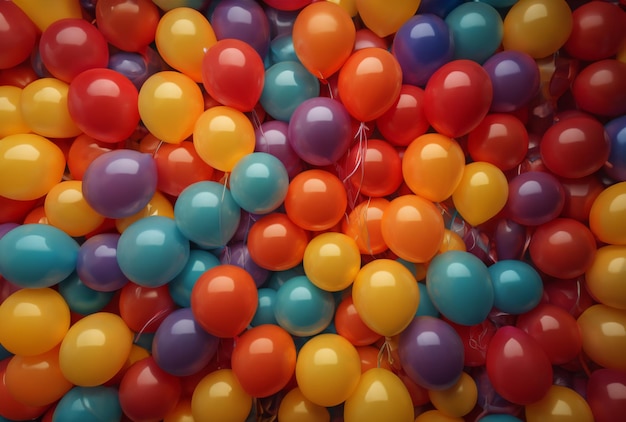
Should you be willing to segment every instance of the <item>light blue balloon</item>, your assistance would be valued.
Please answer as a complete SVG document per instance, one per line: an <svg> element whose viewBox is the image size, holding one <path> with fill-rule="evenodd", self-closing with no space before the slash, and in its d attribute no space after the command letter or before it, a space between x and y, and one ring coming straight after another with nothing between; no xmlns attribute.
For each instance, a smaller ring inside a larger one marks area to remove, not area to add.
<svg viewBox="0 0 626 422"><path fill-rule="evenodd" d="M166 284L180 273L185 266L190 253L190 247L189 242L181 232L173 219L162 216L152 216L138 220L125 229L119 238L117 250L117 259L121 270L128 279L135 283L145 287L158 287Z"/></svg>
<svg viewBox="0 0 626 422"><path fill-rule="evenodd" d="M516 260L503 260L497 262L489 267L489 273L491 278L495 296L494 301L494 306L498 309L507 313L517 315L525 313L533 309L540 303L543 293L543 282L539 273L531 266L525 262Z"/></svg>
<svg viewBox="0 0 626 422"><path fill-rule="evenodd" d="M492 414L483 417L478 420L477 422L522 422L522 420L514 416L506 414Z"/></svg>
<svg viewBox="0 0 626 422"><path fill-rule="evenodd" d="M486 3L478 2L468 2L460 5L454 9L446 16L445 21L450 29L454 42L454 59L466 59L475 61L482 64L486 60L493 55L500 45L503 37L503 22L501 17L497 10L492 6Z"/></svg>
<svg viewBox="0 0 626 422"><path fill-rule="evenodd" d="M418 282L418 286L420 294L419 304L415 316L429 316L437 318L440 316L440 313L435 306L431 300L428 294L426 284Z"/></svg>
<svg viewBox="0 0 626 422"><path fill-rule="evenodd" d="M276 290L269 288L258 288L258 306L250 325L254 327L265 324L271 324L278 325L274 314L277 293Z"/></svg>
<svg viewBox="0 0 626 422"><path fill-rule="evenodd" d="M122 417L122 411L119 399L118 389L111 387L98 386L96 387L74 387L65 394L58 403L54 411L52 419L53 422L119 422Z"/></svg>
<svg viewBox="0 0 626 422"><path fill-rule="evenodd" d="M289 176L283 163L276 157L270 154L262 152L254 152L241 158L232 169L230 181L230 190L233 198L238 205L247 212L255 214L266 214L278 208L283 202L286 196L289 185Z"/></svg>
<svg viewBox="0 0 626 422"><path fill-rule="evenodd" d="M182 271L168 283L169 292L171 297L176 304L181 307L191 307L191 292L199 277L206 271L221 264L217 256L210 252L196 249L190 251L189 257Z"/></svg>
<svg viewBox="0 0 626 422"><path fill-rule="evenodd" d="M74 271L78 255L79 245L73 238L58 228L45 224L26 224L17 227L6 233L0 240L0 273L5 279L18 286L25 288L39 288L50 287L62 281Z"/></svg>
<svg viewBox="0 0 626 422"><path fill-rule="evenodd" d="M237 231L241 216L241 209L233 198L229 189L220 183L209 181L203 181L191 184L183 190L177 199L174 208L175 221L181 232L191 241L206 249L213 249L225 246Z"/></svg>
<svg viewBox="0 0 626 422"><path fill-rule="evenodd" d="M293 38L291 34L283 34L278 36L277 36L271 41L270 46L270 54L271 60L273 64L286 61L290 61L299 62L293 43Z"/></svg>
<svg viewBox="0 0 626 422"><path fill-rule="evenodd" d="M281 287L284 283L292 278L299 276L304 276L305 272L302 263L290 269L279 271L273 272L270 277L266 284L270 288L277 290Z"/></svg>
<svg viewBox="0 0 626 422"><path fill-rule="evenodd" d="M327 328L333 319L335 308L335 302L332 293L320 289L316 286L305 276L298 276L287 281L277 291L274 313L276 320L280 326L293 335L304 337L315 335Z"/></svg>
<svg viewBox="0 0 626 422"><path fill-rule="evenodd" d="M266 70L264 80L264 85L260 99L260 103L266 112L275 119L288 122L296 108L304 101L318 96L320 88L318 79L313 75L301 64L295 61L284 61L275 64Z"/></svg>
<svg viewBox="0 0 626 422"><path fill-rule="evenodd" d="M58 291L62 295L71 311L75 312L82 315L88 315L102 310L111 300L115 294L115 291L107 292L97 291L85 285L75 272L58 284Z"/></svg>
<svg viewBox="0 0 626 422"><path fill-rule="evenodd" d="M485 320L494 305L494 292L488 268L479 258L469 252L452 250L436 256L432 260L427 271L426 284L429 297L441 314L453 322L463 325L476 325Z"/></svg>

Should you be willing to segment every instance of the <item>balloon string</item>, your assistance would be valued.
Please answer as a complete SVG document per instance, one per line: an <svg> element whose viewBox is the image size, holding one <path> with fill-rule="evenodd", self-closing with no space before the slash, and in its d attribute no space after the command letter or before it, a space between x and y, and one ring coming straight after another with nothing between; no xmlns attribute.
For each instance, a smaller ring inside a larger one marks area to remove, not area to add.
<svg viewBox="0 0 626 422"><path fill-rule="evenodd" d="M170 310L168 309L162 309L148 320L141 328L136 334L134 341L134 343L138 342L140 338L145 332L148 326L159 319L160 318L167 314Z"/></svg>
<svg viewBox="0 0 626 422"><path fill-rule="evenodd" d="M251 114L252 119L253 121L254 127L260 129L262 134L263 134L262 130L261 129L261 122L257 112L256 109L252 109Z"/></svg>
<svg viewBox="0 0 626 422"><path fill-rule="evenodd" d="M386 337L384 342L379 351L377 359L377 367L380 368L382 360L386 352L387 356L387 361L390 365L394 365L394 360L392 354L391 346L389 337Z"/></svg>
<svg viewBox="0 0 626 422"><path fill-rule="evenodd" d="M160 140L157 146L153 152L152 155L153 158L157 158L156 157L160 149L164 142L161 140Z"/></svg>
<svg viewBox="0 0 626 422"><path fill-rule="evenodd" d="M358 140L358 146L356 163L350 172L343 180L344 185L348 183L351 178L356 174L359 168L361 172L357 190L354 198L350 197L350 204L352 209L354 209L361 191L361 186L364 180L364 172L365 170L363 164L367 148L367 132L369 129L364 122L361 122L358 130L355 136Z"/></svg>

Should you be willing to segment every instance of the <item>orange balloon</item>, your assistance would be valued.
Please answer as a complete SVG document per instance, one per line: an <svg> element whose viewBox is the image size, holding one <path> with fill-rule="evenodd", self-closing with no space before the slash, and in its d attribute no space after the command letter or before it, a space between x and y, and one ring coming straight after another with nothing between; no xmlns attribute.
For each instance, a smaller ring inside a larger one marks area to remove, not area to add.
<svg viewBox="0 0 626 422"><path fill-rule="evenodd" d="M88 204L83 195L82 190L82 181L78 180L68 180L55 185L46 196L44 204L45 213L49 224L62 230L72 237L78 237L86 235L99 227L104 222L105 217L98 213Z"/></svg>
<svg viewBox="0 0 626 422"><path fill-rule="evenodd" d="M444 229L444 237L440 248L438 253L444 253L451 250L466 251L466 245L460 235L448 229Z"/></svg>
<svg viewBox="0 0 626 422"><path fill-rule="evenodd" d="M360 252L364 254L376 255L389 249L382 236L381 223L384 210L389 206L389 200L382 198L371 198L360 203L349 214L347 220L342 220L342 232L355 240Z"/></svg>
<svg viewBox="0 0 626 422"><path fill-rule="evenodd" d="M364 122L374 120L381 116L394 105L400 94L402 83L402 70L394 56L386 50L374 47L357 50L348 59L339 72L338 86L339 94L344 105L350 114L359 121Z"/></svg>
<svg viewBox="0 0 626 422"><path fill-rule="evenodd" d="M351 54L355 43L356 31L353 21L347 11L339 5L324 1L314 3L303 9L298 15L294 23L292 35L294 50L300 61L309 72L320 79L324 80L339 70Z"/></svg>

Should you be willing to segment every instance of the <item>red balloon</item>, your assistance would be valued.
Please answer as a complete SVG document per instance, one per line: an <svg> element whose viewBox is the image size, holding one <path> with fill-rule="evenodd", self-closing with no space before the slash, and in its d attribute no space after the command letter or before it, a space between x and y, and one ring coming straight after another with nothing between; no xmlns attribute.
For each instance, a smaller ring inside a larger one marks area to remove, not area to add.
<svg viewBox="0 0 626 422"><path fill-rule="evenodd" d="M0 36L0 69L9 69L25 61L30 55L37 40L38 30L36 26L24 12L16 5L10 1L1 1L0 4Z"/></svg>
<svg viewBox="0 0 626 422"><path fill-rule="evenodd" d="M550 361L538 342L523 330L512 326L500 327L491 340L487 351L486 362L486 368L489 379L495 391L505 399L515 404L524 405L538 401L546 394L552 385L553 377L553 370Z"/></svg>
<svg viewBox="0 0 626 422"><path fill-rule="evenodd" d="M622 415L626 414L626 372L610 369L603 369L595 370L590 376L587 384L586 397L594 417L595 422L612 422L616 420L617 415Z"/></svg>
<svg viewBox="0 0 626 422"><path fill-rule="evenodd" d="M454 138L465 135L475 129L487 114L490 108L493 97L493 89L489 75L479 64L473 61L463 59L449 62L440 67L430 78L426 85L424 100L426 117L435 130L439 133Z"/></svg>
<svg viewBox="0 0 626 422"><path fill-rule="evenodd" d="M395 145L400 146L408 146L413 140L426 132L430 126L425 114L424 97L425 93L423 89L419 87L411 85L402 85L399 96L395 103L381 116L376 121L377 128L386 140Z"/></svg>
<svg viewBox="0 0 626 422"><path fill-rule="evenodd" d="M373 344L381 338L381 335L371 330L363 321L357 311L351 295L341 301L336 310L334 320L335 326L337 333L345 338L351 343L356 346L364 346Z"/></svg>
<svg viewBox="0 0 626 422"><path fill-rule="evenodd" d="M71 175L74 180L82 180L85 172L90 163L96 158L106 152L123 147L122 143L115 144L99 141L85 134L81 134L72 142L68 153L67 164Z"/></svg>
<svg viewBox="0 0 626 422"><path fill-rule="evenodd" d="M158 190L166 194L177 197L187 187L195 182L212 180L214 169L201 159L196 151L192 142L184 141L179 144L172 144L164 143L160 145L156 151L154 156L157 169L157 186Z"/></svg>
<svg viewBox="0 0 626 422"><path fill-rule="evenodd" d="M0 85L8 85L23 88L30 83L39 78L38 77L31 65L29 60L13 67L5 69L0 69Z"/></svg>
<svg viewBox="0 0 626 422"><path fill-rule="evenodd" d="M395 192L399 187L403 180L402 169L402 162L397 150L393 146L386 142L378 139L371 139L358 143L352 146L347 155L345 165L345 175L353 186L355 191L367 196L376 197L382 197L387 196Z"/></svg>
<svg viewBox="0 0 626 422"><path fill-rule="evenodd" d="M26 405L18 401L12 396L7 387L5 378L6 369L11 359L7 358L0 361L0 417L10 420L31 420L43 415L49 406L32 406Z"/></svg>
<svg viewBox="0 0 626 422"><path fill-rule="evenodd" d="M36 206L38 200L19 201L0 196L0 224L12 222L17 223L22 223L27 214Z"/></svg>
<svg viewBox="0 0 626 422"><path fill-rule="evenodd" d="M169 290L167 285L162 286L155 288L140 286L134 283L130 282L121 289L119 300L119 309L120 315L130 329L138 333L154 333L165 318L176 309L176 305L170 295Z"/></svg>
<svg viewBox="0 0 626 422"><path fill-rule="evenodd" d="M312 0L263 0L267 5L276 9L287 11L294 11L302 8L311 3L312 3Z"/></svg>
<svg viewBox="0 0 626 422"><path fill-rule="evenodd" d="M452 326L459 335L463 343L464 351L464 365L470 367L476 367L484 365L486 362L487 349L491 340L497 329L494 323L488 319L479 324L471 326L466 326L454 323L446 319L446 322Z"/></svg>
<svg viewBox="0 0 626 422"><path fill-rule="evenodd" d="M572 90L576 102L580 109L597 115L614 117L626 114L626 63L613 59L607 59L592 63L582 70L574 80Z"/></svg>
<svg viewBox="0 0 626 422"><path fill-rule="evenodd" d="M588 222L590 210L595 200L604 189L604 185L597 174L593 174L585 177L573 179L560 179L561 184L565 192L565 203L562 211L561 216L574 219L584 223Z"/></svg>
<svg viewBox="0 0 626 422"><path fill-rule="evenodd" d="M154 39L160 16L158 7L150 0L99 0L96 4L96 23L100 31L107 41L121 50L133 52L139 52L149 45Z"/></svg>
<svg viewBox="0 0 626 422"><path fill-rule="evenodd" d="M504 171L510 170L516 167L523 161L527 154L529 142L529 136L525 126L519 119L512 115L508 114L491 114L486 116L478 126L469 133L467 146L469 154L474 161L482 161L491 163Z"/></svg>
<svg viewBox="0 0 626 422"><path fill-rule="evenodd" d="M563 279L551 279L544 283L544 300L553 305L560 307L569 313L575 318L578 318L582 312L595 303L594 299L590 295L584 285L584 275L579 278L571 280Z"/></svg>
<svg viewBox="0 0 626 422"><path fill-rule="evenodd" d="M222 39L208 49L202 60L202 82L209 95L222 104L236 109L243 112L251 111L257 103L261 95L264 84L264 62L255 49L245 42L237 39Z"/></svg>
<svg viewBox="0 0 626 422"><path fill-rule="evenodd" d="M381 38L368 28L362 28L357 30L355 36L355 40L354 51L360 50L365 48L374 47L385 49L385 50L389 48L389 44L385 38Z"/></svg>

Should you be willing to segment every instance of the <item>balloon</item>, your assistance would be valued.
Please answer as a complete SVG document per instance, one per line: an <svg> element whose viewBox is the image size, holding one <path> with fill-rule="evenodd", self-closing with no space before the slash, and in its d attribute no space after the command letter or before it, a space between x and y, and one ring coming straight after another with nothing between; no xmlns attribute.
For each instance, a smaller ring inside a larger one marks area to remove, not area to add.
<svg viewBox="0 0 626 422"><path fill-rule="evenodd" d="M624 96L626 89L624 76L626 73L626 63L611 59L607 59L591 63L580 72L573 81L572 92L576 103L581 110L602 116L617 117L626 113L626 104Z"/></svg>
<svg viewBox="0 0 626 422"><path fill-rule="evenodd" d="M143 334L156 332L163 320L177 308L169 295L167 286L153 287L144 287L131 282L124 286L120 291L118 304L119 308L119 314L130 329L140 335Z"/></svg>
<svg viewBox="0 0 626 422"><path fill-rule="evenodd" d="M531 238L529 246L530 258L537 269L551 276L564 279L573 279L585 273L592 266L596 251L596 242L591 231L583 224L575 220L564 218L558 218L538 226Z"/></svg>
<svg viewBox="0 0 626 422"><path fill-rule="evenodd" d="M6 86L0 86L0 137L5 137L11 135L30 132L30 128L23 116L21 109L22 95L23 89L15 86L4 85ZM59 104L55 104L56 110ZM11 4L7 2L6 4ZM2 13L1 8L0 13Z"/></svg>
<svg viewBox="0 0 626 422"><path fill-rule="evenodd" d="M548 391L539 401L525 406L525 413L527 422L543 422L560 421L564 419L569 419L584 422L590 422L594 421L594 417L589 406L583 397L573 390L564 386L553 385Z"/></svg>
<svg viewBox="0 0 626 422"><path fill-rule="evenodd" d="M522 422L522 420L514 416L506 414L492 414L484 416L480 420L479 418L479 422Z"/></svg>
<svg viewBox="0 0 626 422"><path fill-rule="evenodd" d="M217 337L229 338L237 336L249 325L255 313L258 302L258 295L256 286L251 276L243 268L232 265L219 265L208 270L201 275L192 289L191 300L191 307L194 316L199 325L209 333Z"/></svg>
<svg viewBox="0 0 626 422"><path fill-rule="evenodd" d="M599 302L611 307L626 310L626 291L621 281L626 270L626 261L624 253L626 250L626 246L608 245L602 247L597 250L593 263L587 271L585 275L585 285L590 294Z"/></svg>
<svg viewBox="0 0 626 422"><path fill-rule="evenodd" d="M393 145L400 146L407 146L416 138L424 134L430 126L425 116L424 105L424 89L413 85L403 84L401 88L399 96L395 103L381 116L376 121L376 127L387 141ZM403 76L406 77L406 73L403 68ZM402 64L396 54L396 59Z"/></svg>
<svg viewBox="0 0 626 422"><path fill-rule="evenodd" d="M115 222L115 227L121 234L132 224L141 219L154 216L160 216L174 219L174 210L172 204L168 198L158 191L155 191L153 196L145 207L138 212L130 216L116 219Z"/></svg>
<svg viewBox="0 0 626 422"><path fill-rule="evenodd" d="M187 7L176 7L166 12L160 19L156 28L155 41L158 52L167 64L197 82L202 82L202 64L205 52L218 41L213 28L204 15L197 10Z"/></svg>
<svg viewBox="0 0 626 422"><path fill-rule="evenodd" d="M96 2L95 14L97 27L108 42L121 50L135 52L139 52L153 42L160 17L158 8L152 1L146 0L105 0Z"/></svg>
<svg viewBox="0 0 626 422"><path fill-rule="evenodd" d="M66 233L55 227L42 224L25 224L11 230L0 239L0 273L5 279L18 286L28 288L39 288L52 286L60 282L73 272L76 264L79 247L78 243Z"/></svg>
<svg viewBox="0 0 626 422"><path fill-rule="evenodd" d="M284 61L293 61L300 62L295 52L292 35L290 33L280 35L273 38L270 44L270 48L269 57L272 64Z"/></svg>
<svg viewBox="0 0 626 422"><path fill-rule="evenodd" d="M52 420L54 422L66 421L71 422L114 422L122 419L122 411L119 400L117 388L103 386L87 387L82 387L78 386L72 388L68 393L63 396L56 406L53 413Z"/></svg>
<svg viewBox="0 0 626 422"><path fill-rule="evenodd" d="M495 324L489 319L486 319L480 323L470 326L457 324L449 320L446 320L459 335L463 343L464 351L464 365L467 367L479 367L483 368L486 361L486 354L488 345L490 341L497 329ZM438 315L433 315L437 317Z"/></svg>
<svg viewBox="0 0 626 422"><path fill-rule="evenodd" d="M451 11L456 7L462 3L462 0L422 0L419 5L418 12L420 14L433 14L443 18Z"/></svg>
<svg viewBox="0 0 626 422"><path fill-rule="evenodd" d="M305 250L303 261L305 273L311 282L322 290L333 292L337 292L345 289L351 285L361 266L361 256L356 242L346 234L329 232L318 235L309 242Z"/></svg>
<svg viewBox="0 0 626 422"><path fill-rule="evenodd" d="M450 388L442 390L429 390L428 395L436 409L447 415L455 417L461 417L467 415L476 405L478 393L475 381L464 371L457 382Z"/></svg>
<svg viewBox="0 0 626 422"><path fill-rule="evenodd" d="M279 120L265 121L257 128L255 128L255 151L267 153L273 155L281 161L287 171L289 177L293 179L302 169L302 162L289 143L288 134L289 124Z"/></svg>
<svg viewBox="0 0 626 422"><path fill-rule="evenodd" d="M537 59L551 55L561 48L566 42L572 30L573 24L572 13L569 6L565 0L560 0L549 2L542 0L519 0L508 12L504 20L504 33L502 41L505 50L515 50L524 52Z"/></svg>
<svg viewBox="0 0 626 422"><path fill-rule="evenodd" d="M577 179L561 179L561 184L565 191L565 202L561 216L577 220L586 224L588 222L591 208L596 199L604 189L604 186L600 180L597 173L589 176Z"/></svg>
<svg viewBox="0 0 626 422"><path fill-rule="evenodd" d="M178 197L184 189L194 183L204 181L211 180L214 173L214 169L204 162L197 153L192 142L181 142L180 144L174 145L166 143L161 143L154 155L155 162L157 170L157 187L158 191L171 196Z"/></svg>
<svg viewBox="0 0 626 422"><path fill-rule="evenodd" d="M302 228L294 223L286 214L278 213L273 213L261 218L253 224L248 234L247 244L251 258L261 267L273 271L282 271L290 269L301 263L309 240L307 232Z"/></svg>
<svg viewBox="0 0 626 422"><path fill-rule="evenodd" d="M501 260L489 267L489 272L494 290L494 306L501 311L511 314L522 314L531 310L537 306L541 300L543 292L543 283L541 277L533 267L523 261L511 260Z"/></svg>
<svg viewBox="0 0 626 422"><path fill-rule="evenodd" d="M603 190L597 197L592 205L589 216L589 227L594 235L601 241L606 243L618 245L626 245L626 225L623 224L623 216L626 211L626 182L619 182Z"/></svg>
<svg viewBox="0 0 626 422"><path fill-rule="evenodd" d="M194 420L200 422L216 420L228 422L244 422L247 418L252 408L252 397L244 391L241 385L233 371L229 369L220 369L206 375L199 383L193 392L191 405Z"/></svg>
<svg viewBox="0 0 626 422"><path fill-rule="evenodd" d="M10 358L5 358L0 363L0 417L2 421L19 420L33 420L43 415L50 406L30 406L23 403L14 398L8 389L6 383L6 369L11 360Z"/></svg>
<svg viewBox="0 0 626 422"><path fill-rule="evenodd" d="M400 94L402 83L402 70L396 58L386 50L378 48L367 48L354 52L346 61L339 73L338 87L341 99L351 116L362 122L374 120L380 117L394 105Z"/></svg>
<svg viewBox="0 0 626 422"><path fill-rule="evenodd" d="M172 300L180 307L190 307L191 303L191 294L193 287L201 275L207 270L220 264L220 260L213 254L203 250L195 249L191 249L188 259L185 266L177 276L168 283L168 289Z"/></svg>
<svg viewBox="0 0 626 422"><path fill-rule="evenodd" d="M334 334L320 334L308 340L300 350L297 357L295 372L298 385L303 396L315 404L326 407L335 406L345 401L351 396L357 387L361 375L360 358L354 346L341 336Z"/></svg>
<svg viewBox="0 0 626 422"><path fill-rule="evenodd" d="M466 165L461 180L452 195L454 205L465 221L473 226L479 225L487 221L498 214L504 207L507 201L509 188L505 175L499 168L490 163L477 161Z"/></svg>
<svg viewBox="0 0 626 422"><path fill-rule="evenodd" d="M43 196L55 185L60 181L63 175L66 163L64 155L59 147L44 137L34 134L16 134L4 137L0 145L0 196L13 200L24 201L37 199Z"/></svg>
<svg viewBox="0 0 626 422"><path fill-rule="evenodd" d="M138 108L142 121L150 132L160 140L167 143L178 144L193 134L195 122L204 111L204 102L200 88L190 77L182 73L171 71L162 71L151 75L142 85L138 95Z"/></svg>
<svg viewBox="0 0 626 422"><path fill-rule="evenodd" d="M514 177L510 182L507 205L508 215L511 220L519 224L530 226L537 226L548 222L554 219L560 215L563 209L565 202L565 192L563 187L557 178L546 172L534 171L529 171Z"/></svg>
<svg viewBox="0 0 626 422"><path fill-rule="evenodd" d="M624 153L624 148L626 144L626 117L618 117L605 124L605 129L610 141L610 153L607 164L605 164L605 172L613 179L617 181L626 181L626 161Z"/></svg>
<svg viewBox="0 0 626 422"><path fill-rule="evenodd" d="M487 114L491 106L493 95L493 88L489 76L485 70L475 62L464 59L458 59L445 64L438 68L427 81L424 100L426 117L435 130L443 135L455 138L469 133L477 127Z"/></svg>
<svg viewBox="0 0 626 422"><path fill-rule="evenodd" d="M464 420L463 418L458 418L449 416L446 414L438 410L428 410L419 415L415 420L415 422L460 422Z"/></svg>
<svg viewBox="0 0 626 422"><path fill-rule="evenodd" d="M258 288L258 305L254 316L250 324L253 328L264 324L271 324L278 325L274 314L275 310L277 291L272 288L266 287Z"/></svg>
<svg viewBox="0 0 626 422"><path fill-rule="evenodd" d="M59 354L59 363L62 374L70 382L78 386L91 387L100 385L111 379L123 366L130 352L132 341L132 333L121 318L115 314L104 312L99 312L84 317L70 327L61 343Z"/></svg>
<svg viewBox="0 0 626 422"><path fill-rule="evenodd" d="M0 69L9 69L25 61L30 55L37 41L38 29L33 22L21 8L13 2L9 3L0 4L0 11L4 24L1 31L0 42Z"/></svg>
<svg viewBox="0 0 626 422"><path fill-rule="evenodd" d="M479 2L461 3L446 15L445 22L449 27L454 43L454 59L467 59L482 63L491 56L500 46L503 36L503 24L501 16L496 9L487 3Z"/></svg>
<svg viewBox="0 0 626 422"><path fill-rule="evenodd" d="M72 179L77 180L82 180L89 165L95 158L111 150L120 148L122 144L111 144L97 140L85 134L81 134L72 141L67 157L67 166Z"/></svg>
<svg viewBox="0 0 626 422"><path fill-rule="evenodd" d="M390 144L383 140L377 139L368 139L349 150L346 159L345 170L348 174L348 178L355 190L363 195L373 197L382 197L390 195L397 191L403 181L402 174L402 160L399 155L397 150Z"/></svg>
<svg viewBox="0 0 626 422"><path fill-rule="evenodd" d="M400 333L410 324L418 308L420 294L415 278L408 269L399 262L387 259L377 259L363 266L359 271L354 281L352 289L352 296L355 308L365 325L378 334L387 337L391 337Z"/></svg>
<svg viewBox="0 0 626 422"><path fill-rule="evenodd" d="M229 264L236 265L244 269L252 276L257 287L263 285L268 278L270 271L257 265L251 258L247 245L243 242L233 242L232 242L223 249L220 255L220 262L223 264Z"/></svg>
<svg viewBox="0 0 626 422"><path fill-rule="evenodd" d="M336 310L334 318L334 322L337 333L348 340L355 346L365 346L373 344L381 338L379 334L370 329L363 321L358 312L353 302L351 294L341 301Z"/></svg>
<svg viewBox="0 0 626 422"><path fill-rule="evenodd" d="M342 232L354 240L361 254L375 255L386 251L388 248L383 238L381 224L383 214L389 203L388 199L380 198L371 198L356 205L346 218L342 223Z"/></svg>
<svg viewBox="0 0 626 422"><path fill-rule="evenodd" d="M356 0L356 6L359 14L365 25L380 37L385 37L394 33L408 20L416 13L420 4L420 0L395 0L388 2L377 0L370 1L364 0Z"/></svg>
<svg viewBox="0 0 626 422"><path fill-rule="evenodd" d="M86 315L100 311L109 304L114 295L114 292L104 292L93 289L84 284L77 274L73 273L59 284L59 292L63 297L71 311L81 315Z"/></svg>
<svg viewBox="0 0 626 422"><path fill-rule="evenodd" d="M493 87L493 98L490 110L493 112L508 113L519 109L525 105L538 93L540 85L540 75L539 68L536 61L527 52L512 50L508 50L495 53L484 61L483 68L487 71Z"/></svg>
<svg viewBox="0 0 626 422"><path fill-rule="evenodd" d="M237 39L249 45L257 52L262 60L266 57L269 49L270 39L270 28L269 21L262 7L256 1L250 0L225 0L217 3L210 18L218 40L231 39Z"/></svg>
<svg viewBox="0 0 626 422"><path fill-rule="evenodd" d="M330 412L323 406L317 405L306 398L298 387L294 387L281 399L277 415L281 422L330 422Z"/></svg>
<svg viewBox="0 0 626 422"><path fill-rule="evenodd" d="M503 171L511 170L520 165L526 156L528 150L529 138L527 130L523 123L519 119L512 115L508 114L499 114L495 113L487 115L479 125L469 133L467 143L467 148L471 158L475 161L481 161L491 163Z"/></svg>
<svg viewBox="0 0 626 422"><path fill-rule="evenodd" d="M600 369L593 371L589 377L586 393L586 400L592 412L596 422L607 422L613 419L614 415L618 415L626 409L626 402L624 396L620 395L619 397L611 393L616 387L622 390L626 387L626 377L624 372L608 369Z"/></svg>
<svg viewBox="0 0 626 422"><path fill-rule="evenodd" d="M54 226L62 230L72 237L78 237L83 236L97 229L104 221L105 217L97 213L86 201L82 192L82 181L67 180L55 185L46 196L44 204L45 213L50 225Z"/></svg>
<svg viewBox="0 0 626 422"><path fill-rule="evenodd" d="M582 347L585 354L595 363L605 368L623 371L626 370L626 365L622 357L626 348L626 311L609 307L603 304L594 304L588 308L579 316L577 320L582 336Z"/></svg>
<svg viewBox="0 0 626 422"><path fill-rule="evenodd" d="M145 54L121 51L114 53L109 57L108 68L113 70L127 77L135 86L139 90L148 78L154 74L162 70L165 66L160 57L151 47L144 47Z"/></svg>
<svg viewBox="0 0 626 422"><path fill-rule="evenodd" d="M346 61L352 52L356 35L356 30L350 16L345 9L331 2L316 2L306 7L298 14L293 26L293 41L295 51L300 61L309 72L317 78L324 80L339 70Z"/></svg>

